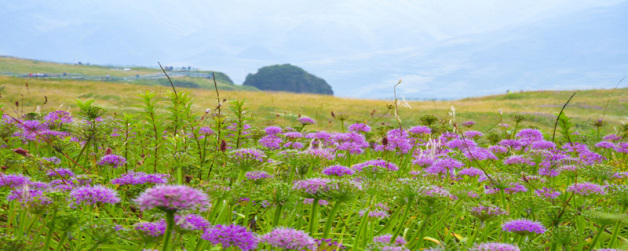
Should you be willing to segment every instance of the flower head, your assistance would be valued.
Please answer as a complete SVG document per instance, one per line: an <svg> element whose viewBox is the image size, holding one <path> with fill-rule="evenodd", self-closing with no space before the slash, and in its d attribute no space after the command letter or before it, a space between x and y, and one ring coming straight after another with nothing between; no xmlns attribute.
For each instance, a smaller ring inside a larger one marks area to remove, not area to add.
<svg viewBox="0 0 628 251"><path fill-rule="evenodd" d="M575 194L584 195L598 194L602 195L605 194L604 188L602 186L592 183L577 183L579 184L574 184L568 187L567 191L577 193Z"/></svg>
<svg viewBox="0 0 628 251"><path fill-rule="evenodd" d="M520 250L517 246L509 244L499 243L479 243L474 246L474 247L469 250L472 251L520 251Z"/></svg>
<svg viewBox="0 0 628 251"><path fill-rule="evenodd" d="M518 234L523 234L534 233L541 234L545 232L546 230L542 224L538 222L532 221L525 219L517 219L519 220L514 220L507 222L502 225L502 230L508 232L512 232Z"/></svg>
<svg viewBox="0 0 628 251"><path fill-rule="evenodd" d="M275 229L269 233L261 237L261 241L269 244L274 247L289 250L316 250L317 246L315 239L311 237L306 233L302 231L289 228L280 227Z"/></svg>
<svg viewBox="0 0 628 251"><path fill-rule="evenodd" d="M245 251L255 249L257 246L259 241L254 234L248 231L245 227L237 225L215 225L217 226L207 229L201 238L209 241L214 244L221 244L223 249L226 249L233 246Z"/></svg>
<svg viewBox="0 0 628 251"><path fill-rule="evenodd" d="M98 163L98 165L104 166L107 165L114 167L112 168L117 168L125 164L126 163L126 159L124 157L117 155L112 154L108 154L108 155L103 156Z"/></svg>
<svg viewBox="0 0 628 251"><path fill-rule="evenodd" d="M149 210L155 208L163 210L171 210L175 211L180 210L206 209L209 205L207 195L201 191L184 185L159 185L145 190L135 201L142 210Z"/></svg>
<svg viewBox="0 0 628 251"><path fill-rule="evenodd" d="M352 175L356 172L354 170L344 166L339 165L336 165L328 167L322 171L323 173L324 174L330 176L336 176L341 177L347 175Z"/></svg>
<svg viewBox="0 0 628 251"><path fill-rule="evenodd" d="M94 186L87 186L79 187L74 189L70 192L70 196L74 199L76 204L84 203L89 205L98 203L99 202L103 203L114 204L120 202L120 200L116 191L110 188L100 185Z"/></svg>
<svg viewBox="0 0 628 251"><path fill-rule="evenodd" d="M49 177L56 176L66 177L65 178L76 176L75 175L71 170L63 168L56 168L58 169L51 170L47 172L47 176L51 176Z"/></svg>
<svg viewBox="0 0 628 251"><path fill-rule="evenodd" d="M301 123L303 125L311 125L316 123L317 122L312 119L308 117L303 116L298 119L299 123Z"/></svg>

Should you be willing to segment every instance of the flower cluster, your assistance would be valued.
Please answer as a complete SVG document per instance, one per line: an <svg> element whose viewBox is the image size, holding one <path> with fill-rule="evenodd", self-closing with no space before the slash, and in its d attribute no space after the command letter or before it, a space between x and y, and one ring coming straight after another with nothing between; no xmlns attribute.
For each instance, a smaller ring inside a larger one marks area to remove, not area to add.
<svg viewBox="0 0 628 251"><path fill-rule="evenodd" d="M246 251L255 249L257 246L259 241L257 237L252 233L248 231L245 227L237 225L217 225L213 227L206 230L205 231L201 238L209 241L214 244L221 244L223 249L226 249L230 247L236 247L240 250Z"/></svg>
<svg viewBox="0 0 628 251"><path fill-rule="evenodd" d="M196 189L182 185L159 185L145 190L135 201L142 210L149 210L155 208L168 211L189 210L199 209L204 210L210 205L206 194Z"/></svg>

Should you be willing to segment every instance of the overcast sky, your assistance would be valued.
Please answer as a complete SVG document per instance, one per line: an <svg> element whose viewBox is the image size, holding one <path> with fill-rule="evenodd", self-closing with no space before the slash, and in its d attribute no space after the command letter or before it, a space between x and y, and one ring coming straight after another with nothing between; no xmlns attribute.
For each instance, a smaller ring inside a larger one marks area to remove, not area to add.
<svg viewBox="0 0 628 251"><path fill-rule="evenodd" d="M111 1L45 0L39 1L0 1L0 55L74 63L79 61L101 64L157 66L157 60L166 65L189 66L225 72L239 85L247 75L266 65L289 63L300 67L326 80L333 88L337 96L371 98L392 97L392 86L400 79L404 80L399 92L407 98L457 98L502 93L508 90L611 88L628 73L628 1L575 1L571 0L519 1L488 0L462 1L325 1L158 1Z"/></svg>

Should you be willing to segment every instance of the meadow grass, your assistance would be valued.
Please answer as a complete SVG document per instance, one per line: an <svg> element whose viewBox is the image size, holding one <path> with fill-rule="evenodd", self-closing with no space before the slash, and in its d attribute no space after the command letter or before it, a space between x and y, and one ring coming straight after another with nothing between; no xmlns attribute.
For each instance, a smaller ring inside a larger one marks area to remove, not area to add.
<svg viewBox="0 0 628 251"><path fill-rule="evenodd" d="M592 130L592 122L601 118L607 103L608 107L604 118L609 124L607 131L628 120L628 87L614 90L542 91L506 94L449 101L416 101L408 102L411 108L400 106L398 112L404 126L416 125L420 118L427 114L433 114L442 119L453 120L449 115L451 106L455 108L455 122L473 120L477 122L477 128L484 130L492 127L500 120L499 109L503 112L502 123L514 123L510 117L514 114L521 114L527 117L522 124L547 129L553 127L556 117L562 106L573 92L578 93L565 110L565 114L575 123L577 131ZM345 124L357 122L367 122L380 125L391 122L397 123L388 107L393 105L393 101L344 98L323 95L286 93L281 92L231 91L225 85L219 84L221 99L231 100L245 100L250 112L257 117L256 123L263 125L273 125L287 123L300 115L311 117L319 121L314 128L336 131L341 130L339 121L331 116L331 112L348 116ZM6 108L13 110L16 101L20 102L19 111L32 112L39 106L41 111L53 111L62 106L73 111L77 109L70 104L77 98L82 100L93 99L112 114L133 113L140 111L135 105L138 99L137 95L149 91L155 92L162 101L166 101L166 94L172 91L170 86L146 86L121 83L90 81L33 79L0 77L0 91ZM208 108L215 108L217 104L215 90L176 88L183 92L188 92L194 99L193 110L200 112ZM48 103L44 105L44 96L48 96Z"/></svg>

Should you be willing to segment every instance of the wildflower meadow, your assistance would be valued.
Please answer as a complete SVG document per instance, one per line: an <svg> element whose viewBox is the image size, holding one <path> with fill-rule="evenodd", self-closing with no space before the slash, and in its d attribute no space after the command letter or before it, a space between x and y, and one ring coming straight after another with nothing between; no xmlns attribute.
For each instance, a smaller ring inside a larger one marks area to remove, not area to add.
<svg viewBox="0 0 628 251"><path fill-rule="evenodd" d="M376 120L352 121L342 114L330 114L341 126L338 132L312 129L319 122L304 114L286 124L260 126L245 100L217 100L217 106L202 110L193 109L193 100L187 93L173 89L162 103L153 92L140 93L137 103L139 112L116 114L108 112L92 100L74 101L80 112L56 111L27 113L6 107L0 109L0 197L0 248L6 250L432 250L626 250L628 246L628 125L605 126L603 118L592 122L595 129L587 132L574 133L577 126L562 113L557 116L555 129L549 131L525 125L525 116L501 114L492 127L482 130L474 128L476 121L456 121L454 108L446 118L426 113L420 120L401 123L404 117L394 104L390 117Z"/></svg>

